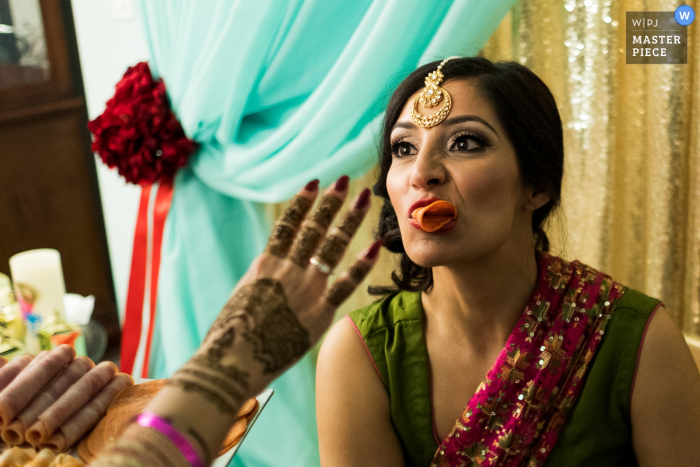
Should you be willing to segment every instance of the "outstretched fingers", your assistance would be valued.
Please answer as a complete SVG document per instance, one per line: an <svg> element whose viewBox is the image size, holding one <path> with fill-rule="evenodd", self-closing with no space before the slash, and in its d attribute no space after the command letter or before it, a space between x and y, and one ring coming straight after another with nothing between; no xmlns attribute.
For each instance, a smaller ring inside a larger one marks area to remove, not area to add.
<svg viewBox="0 0 700 467"><path fill-rule="evenodd" d="M280 258L285 258L288 254L293 243L299 228L313 204L317 196L319 180L315 179L308 183L290 202L290 204L281 219L276 222L268 241L265 252Z"/></svg>
<svg viewBox="0 0 700 467"><path fill-rule="evenodd" d="M353 208L347 212L337 227L328 235L319 248L317 253L311 260L322 272L329 273L336 267L342 258L350 241L358 229L368 210L370 202L370 189L364 189L355 202Z"/></svg>
<svg viewBox="0 0 700 467"><path fill-rule="evenodd" d="M361 257L356 260L352 267L337 280L332 285L326 292L325 297L326 301L335 308L339 307L351 294L367 275L376 262L378 257L379 251L383 243L383 240L377 240Z"/></svg>
<svg viewBox="0 0 700 467"><path fill-rule="evenodd" d="M318 247L326 232L343 203L348 189L349 177L343 176L337 180L333 186L328 189L311 215L309 219L302 223L299 233L292 245L289 259L303 269L308 267L310 259Z"/></svg>

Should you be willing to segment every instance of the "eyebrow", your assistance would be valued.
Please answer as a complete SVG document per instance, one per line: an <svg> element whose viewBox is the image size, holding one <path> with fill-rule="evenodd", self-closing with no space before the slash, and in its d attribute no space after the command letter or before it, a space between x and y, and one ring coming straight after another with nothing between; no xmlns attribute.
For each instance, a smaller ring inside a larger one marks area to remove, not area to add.
<svg viewBox="0 0 700 467"><path fill-rule="evenodd" d="M481 123L491 129L496 135L500 135L499 134L492 125L487 122L481 118L475 115L462 115L464 116L455 117L446 119L442 124L449 126L453 126L466 121L475 121ZM412 122L410 121L399 121L392 127L392 131L395 128L400 128L413 129L418 127Z"/></svg>

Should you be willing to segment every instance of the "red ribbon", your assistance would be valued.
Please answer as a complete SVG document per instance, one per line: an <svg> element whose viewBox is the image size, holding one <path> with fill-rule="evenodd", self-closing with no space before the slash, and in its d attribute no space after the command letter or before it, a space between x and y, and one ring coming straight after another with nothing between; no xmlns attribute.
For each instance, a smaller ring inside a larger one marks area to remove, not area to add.
<svg viewBox="0 0 700 467"><path fill-rule="evenodd" d="M128 374L132 373L141 333L143 304L145 289L145 276L147 257L148 222L147 217L151 186L146 186L142 188L133 245L130 278L128 287L124 321L122 333L122 341L120 363L121 371Z"/></svg>
<svg viewBox="0 0 700 467"><path fill-rule="evenodd" d="M146 298L146 273L148 269L149 231L149 221L148 217L152 186L142 187L134 239L130 277L128 288L122 337L121 358L121 372L132 374L143 330L142 330L144 302L148 299L149 311L149 324L141 376L146 379L148 375L152 337L155 324L160 261L164 226L172 200L173 192L173 186L172 179L166 179L161 181L157 189L153 210L151 241L150 282L150 296Z"/></svg>
<svg viewBox="0 0 700 467"><path fill-rule="evenodd" d="M168 179L160 182L156 198L153 213L152 257L151 272L150 323L146 347L142 372L142 377L147 379L148 373L153 332L155 325L158 283L164 225L172 201L173 189L172 179Z"/></svg>

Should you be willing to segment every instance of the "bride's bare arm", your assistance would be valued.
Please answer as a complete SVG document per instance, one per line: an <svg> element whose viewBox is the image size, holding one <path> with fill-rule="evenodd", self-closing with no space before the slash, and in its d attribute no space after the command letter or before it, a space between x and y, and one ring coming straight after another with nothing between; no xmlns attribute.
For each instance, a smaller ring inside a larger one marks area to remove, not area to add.
<svg viewBox="0 0 700 467"><path fill-rule="evenodd" d="M666 466L687 467L700 465L700 379L700 375L682 333L662 307L652 317L644 338L631 400L632 441L638 462L641 467L662 467Z"/></svg>
<svg viewBox="0 0 700 467"><path fill-rule="evenodd" d="M323 467L378 466L388 467L405 465L399 442L391 423L388 394L373 366L358 335L347 319L342 319L331 330L325 340L318 358L316 384L317 416L321 463Z"/></svg>

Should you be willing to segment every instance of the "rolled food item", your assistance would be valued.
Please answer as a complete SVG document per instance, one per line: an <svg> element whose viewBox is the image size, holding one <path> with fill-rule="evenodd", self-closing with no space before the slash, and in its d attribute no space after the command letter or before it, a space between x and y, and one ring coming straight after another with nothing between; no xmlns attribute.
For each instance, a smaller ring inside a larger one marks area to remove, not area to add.
<svg viewBox="0 0 700 467"><path fill-rule="evenodd" d="M53 381L49 383L11 423L1 431L0 435L5 442L9 445L20 445L24 443L26 431L37 421L38 417L62 396L68 388L95 366L93 362L89 358L81 356L73 360Z"/></svg>
<svg viewBox="0 0 700 467"><path fill-rule="evenodd" d="M20 466L32 460L35 456L35 452L30 449L24 449L16 447L11 448L6 450L0 455L0 467L15 467L19 464Z"/></svg>
<svg viewBox="0 0 700 467"><path fill-rule="evenodd" d="M28 355L22 355L16 357L0 369L0 391L4 390L15 378L23 370L31 363L33 358Z"/></svg>
<svg viewBox="0 0 700 467"><path fill-rule="evenodd" d="M95 426L106 413L111 403L118 394L124 389L134 384L132 377L124 373L119 373L93 398L64 424L51 436L44 442L42 442L41 447L51 449L57 452L64 452L77 441L89 430Z"/></svg>
<svg viewBox="0 0 700 467"><path fill-rule="evenodd" d="M85 467L85 464L81 461L68 454L59 454L49 467Z"/></svg>
<svg viewBox="0 0 700 467"><path fill-rule="evenodd" d="M56 458L56 454L52 451L47 449L42 449L38 454L26 467L49 467Z"/></svg>
<svg viewBox="0 0 700 467"><path fill-rule="evenodd" d="M46 354L37 356L0 394L0 428L5 428L56 375L75 358L75 350L67 345L61 345Z"/></svg>
<svg viewBox="0 0 700 467"><path fill-rule="evenodd" d="M427 232L433 232L438 230L451 221L457 218L457 209L450 203L443 200L438 200L425 207L415 209L412 213L412 217L419 221L421 229Z"/></svg>
<svg viewBox="0 0 700 467"><path fill-rule="evenodd" d="M37 421L26 431L26 440L34 446L39 446L47 441L50 436L64 423L88 403L101 389L107 385L116 374L118 370L115 364L111 362L102 362L86 373L74 384L53 404L49 408L39 415Z"/></svg>

